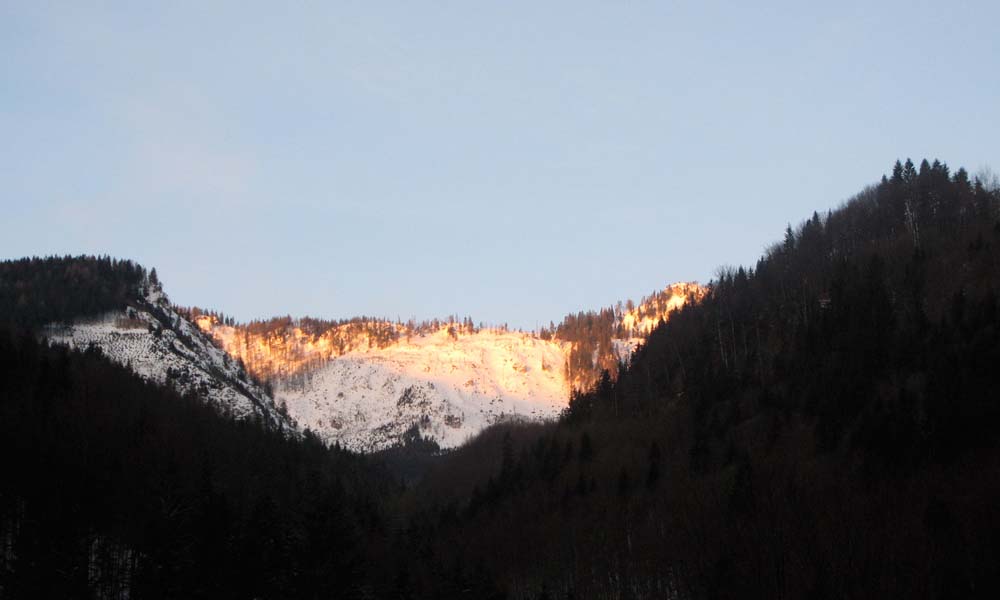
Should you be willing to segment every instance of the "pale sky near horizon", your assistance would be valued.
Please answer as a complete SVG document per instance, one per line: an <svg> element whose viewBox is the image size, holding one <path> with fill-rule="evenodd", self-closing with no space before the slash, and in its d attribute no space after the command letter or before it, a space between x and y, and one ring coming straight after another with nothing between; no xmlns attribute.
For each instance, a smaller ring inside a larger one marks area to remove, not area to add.
<svg viewBox="0 0 1000 600"><path fill-rule="evenodd" d="M837 205L888 171L896 158L940 158L953 168L1000 167L1000 2L808 2L329 2L279 8L271 2L57 3L2 1L0 13L0 258L56 254L112 254L156 267L173 302L219 309L242 320L284 314L337 318L364 315L424 319L451 314L526 328L644 294L676 280L709 280L719 265L751 264L787 225Z"/></svg>

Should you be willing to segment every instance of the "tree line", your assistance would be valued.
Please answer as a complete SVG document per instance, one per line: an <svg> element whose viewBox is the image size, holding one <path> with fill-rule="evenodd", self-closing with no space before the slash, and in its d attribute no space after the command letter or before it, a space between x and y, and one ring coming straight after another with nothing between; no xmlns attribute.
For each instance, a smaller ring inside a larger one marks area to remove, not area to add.
<svg viewBox="0 0 1000 600"><path fill-rule="evenodd" d="M76 318L95 317L107 312L121 310L138 298L145 297L148 291L160 285L154 269L149 273L141 266L129 260L114 259L108 256L42 257L0 261L0 320L9 326L34 327L56 322L65 322Z"/></svg>

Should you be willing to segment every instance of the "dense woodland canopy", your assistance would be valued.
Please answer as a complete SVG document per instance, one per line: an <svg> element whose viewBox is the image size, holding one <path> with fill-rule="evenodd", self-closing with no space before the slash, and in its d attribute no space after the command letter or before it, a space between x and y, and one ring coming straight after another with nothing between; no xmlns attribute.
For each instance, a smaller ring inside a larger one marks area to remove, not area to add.
<svg viewBox="0 0 1000 600"><path fill-rule="evenodd" d="M441 454L415 436L408 447L366 458L323 447L311 436L291 440L257 423L228 421L200 402L147 384L96 354L49 348L23 327L40 323L36 316L0 333L0 597L127 597L588 598L994 598L1000 596L1000 441L996 367L1000 360L1000 191L938 162L906 163L841 207L791 228L754 266L723 270L705 298L660 325L615 379L608 375L574 398L560 423L495 427L458 450ZM0 279L0 301L11 307L9 279Z"/></svg>
<svg viewBox="0 0 1000 600"><path fill-rule="evenodd" d="M589 393L576 395L559 425L492 432L443 460L408 497L424 552L448 557L471 556L492 565L512 596L639 598L918 597L996 597L998 590L1000 467L996 365L1000 363L1000 324L996 291L1000 282L1000 193L938 163L906 163L841 207L792 229L751 268L724 270L702 302L685 308L659 327L615 380L607 376Z"/></svg>
<svg viewBox="0 0 1000 600"><path fill-rule="evenodd" d="M51 598L304 597L324 594L329 597L358 590L365 572L364 546L357 541L379 518L372 499L383 493L370 487L369 466L359 457L327 448L311 436L292 440L258 422L232 421L194 397L186 397L147 383L93 351L80 353L39 344L32 336L0 331L0 553L0 598Z"/></svg>
<svg viewBox="0 0 1000 600"><path fill-rule="evenodd" d="M152 287L160 288L155 269L148 273L144 268L128 260L119 260L108 257L81 256L67 257L29 258L0 262L0 321L13 326L32 327L79 318L96 316L109 311L121 309L146 293Z"/></svg>

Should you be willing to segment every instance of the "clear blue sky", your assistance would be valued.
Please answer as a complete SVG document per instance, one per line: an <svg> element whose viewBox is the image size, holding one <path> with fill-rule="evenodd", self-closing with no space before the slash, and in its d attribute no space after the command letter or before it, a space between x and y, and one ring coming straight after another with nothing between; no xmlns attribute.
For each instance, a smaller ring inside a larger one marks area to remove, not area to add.
<svg viewBox="0 0 1000 600"><path fill-rule="evenodd" d="M73 253L105 253L156 266L174 302L219 308L243 320L277 314L347 317L358 314L426 318L452 313L529 328L579 309L595 308L681 280L708 280L720 264L750 264L785 226L839 203L882 175L897 157L939 157L953 167L1000 166L1000 2L717 3L621 2L318 2L295 8L270 3L54 3L0 2L0 257Z"/></svg>

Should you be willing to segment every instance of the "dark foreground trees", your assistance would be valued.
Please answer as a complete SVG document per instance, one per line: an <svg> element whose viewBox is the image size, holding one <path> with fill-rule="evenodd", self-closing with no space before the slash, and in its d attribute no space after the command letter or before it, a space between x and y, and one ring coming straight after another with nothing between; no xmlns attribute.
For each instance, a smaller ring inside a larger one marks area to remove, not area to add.
<svg viewBox="0 0 1000 600"><path fill-rule="evenodd" d="M322 446L315 438L288 439L258 423L231 421L201 402L146 383L92 351L80 353L38 343L34 337L1 330L0 341L0 598L352 597L364 589L367 564L362 536L380 526L373 499L384 492L369 486L360 458Z"/></svg>
<svg viewBox="0 0 1000 600"><path fill-rule="evenodd" d="M892 175L824 217L814 214L752 267L724 270L703 302L685 308L656 330L615 381L606 378L589 393L576 395L563 422L551 428L516 428L510 433L517 461L504 461L499 432L453 454L414 492L415 523L436 523L434 552L473 556L493 566L513 596L624 598L996 597L1000 589L1000 401L996 365L1000 364L1000 194L941 164L899 164ZM485 477L474 474L475 465L493 465Z"/></svg>
<svg viewBox="0 0 1000 600"><path fill-rule="evenodd" d="M0 261L0 323L12 327L38 327L54 322L99 315L112 310L121 310L139 295L144 295L152 287L159 287L158 281L154 283L143 267L131 261L106 257L83 256L75 257L66 256Z"/></svg>
<svg viewBox="0 0 1000 600"><path fill-rule="evenodd" d="M1000 598L1000 404L996 367L1000 361L1000 195L960 171L927 161L897 165L890 176L825 217L815 213L751 267L723 271L703 301L686 307L660 326L616 378L601 377L592 391L576 395L560 424L498 426L454 452L438 456L428 444L411 443L417 459L389 453L388 464L403 465L408 490L379 461L324 448L313 439L290 440L257 424L229 422L198 401L150 386L93 353L70 353L9 332L0 334L0 597L142 597L605 598Z"/></svg>

